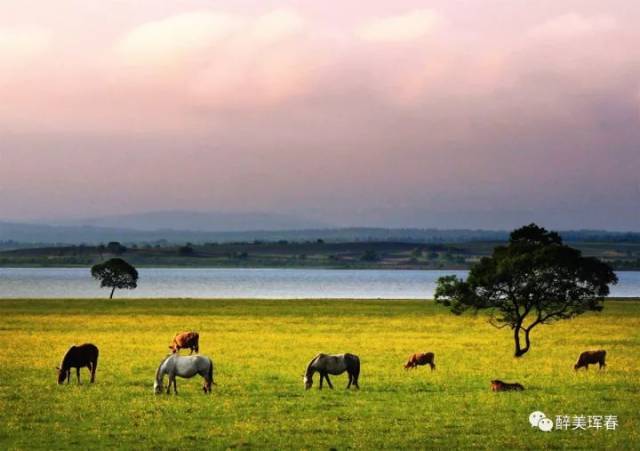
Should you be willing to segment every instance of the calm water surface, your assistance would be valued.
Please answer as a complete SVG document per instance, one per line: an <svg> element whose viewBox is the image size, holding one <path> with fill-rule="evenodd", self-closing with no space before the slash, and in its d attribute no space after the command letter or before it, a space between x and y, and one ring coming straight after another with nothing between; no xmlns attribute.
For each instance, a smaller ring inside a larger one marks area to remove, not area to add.
<svg viewBox="0 0 640 451"><path fill-rule="evenodd" d="M353 298L418 299L431 298L434 292L436 280L443 275L454 274L465 278L467 271L439 270L338 270L316 269L244 269L174 268L140 268L138 288L134 290L116 290L116 297L236 298ZM0 298L79 298L108 296L108 290L99 288L98 282L91 278L89 268L0 268ZM618 272L620 282L611 289L611 296L630 297L640 297L640 271Z"/></svg>

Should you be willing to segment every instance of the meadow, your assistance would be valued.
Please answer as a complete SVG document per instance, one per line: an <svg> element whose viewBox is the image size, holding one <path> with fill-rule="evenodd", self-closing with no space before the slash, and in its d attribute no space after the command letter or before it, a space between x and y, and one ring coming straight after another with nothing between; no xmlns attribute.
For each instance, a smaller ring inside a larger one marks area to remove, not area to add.
<svg viewBox="0 0 640 451"><path fill-rule="evenodd" d="M252 300L0 300L0 412L0 449L83 448L135 449L240 448L298 449L459 448L511 449L569 448L592 449L635 449L640 441L638 410L640 403L640 300L607 300L605 310L533 330L531 351L520 359L513 358L511 330L491 328L484 316L455 316L433 302L320 300L276 301ZM201 393L202 379L178 380L178 396L152 394L154 373L176 331L199 330L201 353L214 358L217 384L211 397ZM319 352L337 353L347 351L361 356L360 391L345 390L347 375L331 377L336 390L317 390L318 375L312 390L303 389L302 374L309 360ZM94 342L100 349L96 384L89 384L88 370L82 369L83 384L56 385L55 368L71 343ZM538 409L554 420L557 415L582 416L617 415L617 429L556 430L546 433L529 426L528 415ZM573 364L581 350L606 348L608 369L574 372ZM435 351L437 371L402 369L407 356L416 351ZM522 382L525 392L491 393L490 379Z"/></svg>

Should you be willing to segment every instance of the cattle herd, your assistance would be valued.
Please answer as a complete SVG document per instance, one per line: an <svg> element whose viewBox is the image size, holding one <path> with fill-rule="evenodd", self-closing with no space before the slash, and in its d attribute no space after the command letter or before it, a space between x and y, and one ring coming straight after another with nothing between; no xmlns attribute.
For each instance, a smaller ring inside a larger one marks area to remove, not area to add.
<svg viewBox="0 0 640 451"><path fill-rule="evenodd" d="M195 331L176 333L169 346L173 353L162 361L156 372L156 381L153 388L157 394L162 392L164 374L168 375L169 384L166 389L168 394L172 383L177 394L176 377L190 378L200 373L206 381L203 387L204 393L210 393L214 375L213 362L210 358L203 356L191 356L199 353L199 334ZM349 378L348 388L352 387L359 389L358 381L360 370L360 358L355 355L347 353L338 355L318 354L309 363L304 374L304 384L306 389L312 388L314 372L320 373L319 389L322 389L324 379L332 389L333 387L328 376L341 374L347 371ZM89 368L91 376L90 382L94 383L99 351L95 345L87 343L82 345L71 346L63 357L61 364L58 368L58 384L71 381L71 368L76 368L77 382L80 383L80 368ZM576 371L583 367L588 370L589 364L598 364L600 369L605 367L606 350L601 350L581 352L574 366ZM436 369L434 352L412 354L404 366L406 370L428 365L432 371ZM509 383L498 380L491 380L492 391L521 391L525 388L520 383ZM180 349L190 349L190 357L180 357L179 353Z"/></svg>

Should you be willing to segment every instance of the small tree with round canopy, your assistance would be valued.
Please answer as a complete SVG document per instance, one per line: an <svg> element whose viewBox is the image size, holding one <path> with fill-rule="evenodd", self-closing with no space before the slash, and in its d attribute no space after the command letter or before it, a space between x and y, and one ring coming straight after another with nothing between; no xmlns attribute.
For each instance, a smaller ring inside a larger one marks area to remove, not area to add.
<svg viewBox="0 0 640 451"><path fill-rule="evenodd" d="M138 273L134 267L124 260L120 258L113 258L102 263L94 265L91 269L91 274L95 279L100 280L100 286L112 288L109 299L112 299L115 289L134 289L137 287Z"/></svg>

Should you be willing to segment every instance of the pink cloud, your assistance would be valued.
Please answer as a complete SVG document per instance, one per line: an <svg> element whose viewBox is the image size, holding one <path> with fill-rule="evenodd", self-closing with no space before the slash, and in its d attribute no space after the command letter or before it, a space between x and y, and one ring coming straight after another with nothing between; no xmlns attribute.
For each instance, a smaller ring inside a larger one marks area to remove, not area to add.
<svg viewBox="0 0 640 451"><path fill-rule="evenodd" d="M571 3L575 12L567 14L565 3L541 0L522 6L518 1L434 2L428 11L416 0L393 2L348 2L340 8L321 2L292 2L276 10L257 1L219 3L217 9L203 9L201 1L163 2L148 0L112 3L108 12L104 2L87 2L63 12L52 4L26 0L9 8L0 4L0 131L3 136L0 208L23 214L37 206L40 192L58 192L56 208L93 207L81 192L84 186L97 186L114 212L125 202L128 208L160 207L211 208L233 204L255 209L313 205L348 212L373 206L404 205L409 208L455 205L543 205L553 197L569 198L610 185L605 194L593 193L594 198L637 196L637 138L640 59L638 22L640 9L635 2L605 3L593 0ZM23 203L20 192L32 193ZM30 164L37 166L29 178Z"/></svg>
<svg viewBox="0 0 640 451"><path fill-rule="evenodd" d="M574 12L554 17L542 23L535 25L530 31L531 36L539 38L570 38L582 36L587 34L610 31L615 29L617 24L616 20L612 17L608 15L600 15L588 17Z"/></svg>
<svg viewBox="0 0 640 451"><path fill-rule="evenodd" d="M34 26L26 26L0 27L0 84L3 78L7 79L12 76L19 77L20 73L16 71L27 71L37 63L39 58L50 48L51 40L50 32L40 27Z"/></svg>
<svg viewBox="0 0 640 451"><path fill-rule="evenodd" d="M375 42L398 43L412 41L423 37L442 27L445 21L441 14L431 9L420 9L404 13L399 15L380 17L367 21L356 29L356 35L361 39L365 41Z"/></svg>
<svg viewBox="0 0 640 451"><path fill-rule="evenodd" d="M174 89L173 94L184 97L184 101L200 108L231 109L270 106L306 92L311 86L312 72L317 68L321 50L312 55L313 45L308 35L308 25L300 15L290 10L275 10L258 16L243 16L204 11L182 14L140 26L123 36L117 47L122 81L135 80L144 85L153 80Z"/></svg>

